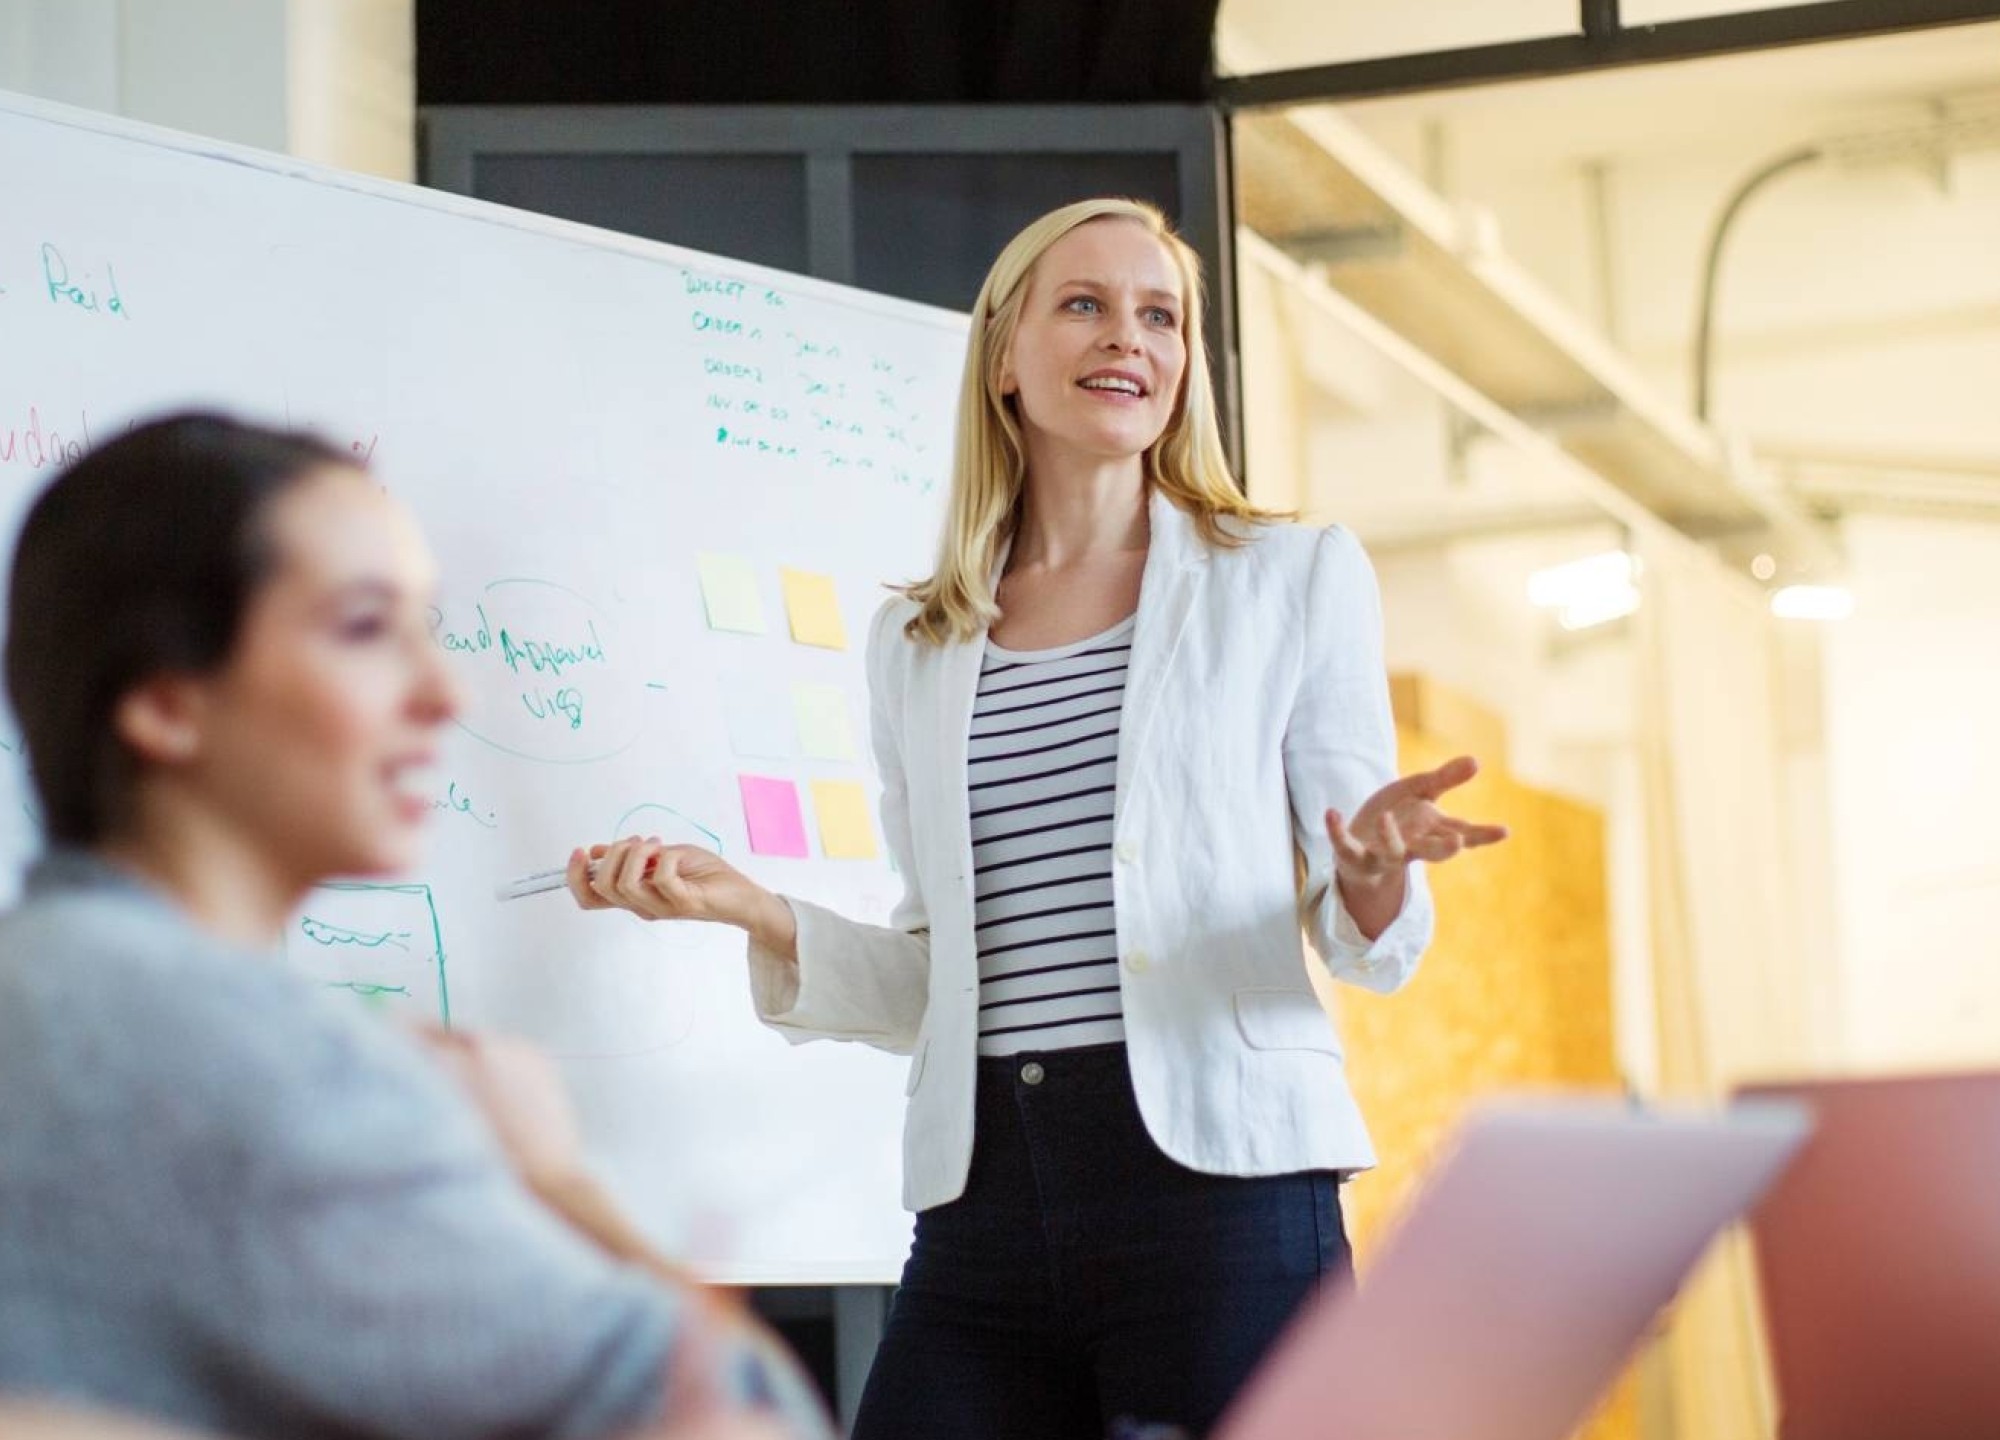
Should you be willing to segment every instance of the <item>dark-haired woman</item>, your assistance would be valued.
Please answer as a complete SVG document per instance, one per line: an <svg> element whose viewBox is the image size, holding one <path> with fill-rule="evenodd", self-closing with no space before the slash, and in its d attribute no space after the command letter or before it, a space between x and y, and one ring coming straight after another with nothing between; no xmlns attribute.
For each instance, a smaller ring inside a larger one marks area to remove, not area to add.
<svg viewBox="0 0 2000 1440"><path fill-rule="evenodd" d="M457 1039L438 1057L283 971L272 956L283 924L312 885L330 876L393 873L415 860L439 732L457 702L427 624L432 563L408 513L341 454L305 437L191 415L142 427L72 466L35 502L20 536L12 577L5 670L50 844L0 930L0 1390L84 1400L243 1437L605 1435L675 1417L695 1425L775 1406L797 1434L821 1434L821 1421L788 1365L649 1255L586 1177L548 1068L507 1045Z"/></svg>

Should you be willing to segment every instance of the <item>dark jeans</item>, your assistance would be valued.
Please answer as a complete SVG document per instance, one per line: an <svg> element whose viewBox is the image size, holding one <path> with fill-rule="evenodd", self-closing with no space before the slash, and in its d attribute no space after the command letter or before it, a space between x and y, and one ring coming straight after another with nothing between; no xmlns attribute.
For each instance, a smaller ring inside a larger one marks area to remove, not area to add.
<svg viewBox="0 0 2000 1440"><path fill-rule="evenodd" d="M1122 1044L979 1060L975 1153L965 1195L917 1216L915 1238L861 1404L855 1440L1102 1440L1116 1420L1178 1425L1198 1435L1212 1424L1301 1300L1324 1274L1349 1264L1335 1176L1324 1171L1248 1179L1200 1174L1166 1158L1152 1142L1138 1112Z"/></svg>

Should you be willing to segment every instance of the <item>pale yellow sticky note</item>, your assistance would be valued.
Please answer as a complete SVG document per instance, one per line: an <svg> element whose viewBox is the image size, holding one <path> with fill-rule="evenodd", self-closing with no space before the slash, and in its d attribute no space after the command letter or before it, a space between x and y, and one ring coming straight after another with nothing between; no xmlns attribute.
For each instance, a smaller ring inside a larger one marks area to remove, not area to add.
<svg viewBox="0 0 2000 1440"><path fill-rule="evenodd" d="M839 686L824 684L798 684L793 687L793 707L799 741L804 754L810 758L846 762L856 759L855 741L846 697Z"/></svg>
<svg viewBox="0 0 2000 1440"><path fill-rule="evenodd" d="M707 619L710 629L755 634L767 633L755 571L744 556L703 552L697 556L698 571Z"/></svg>
<svg viewBox="0 0 2000 1440"><path fill-rule="evenodd" d="M782 569L781 580L793 640L797 643L844 651L848 646L833 579L823 574Z"/></svg>
<svg viewBox="0 0 2000 1440"><path fill-rule="evenodd" d="M829 859L875 859L879 853L866 795L860 782L841 780L814 780L809 783L820 833L822 853Z"/></svg>

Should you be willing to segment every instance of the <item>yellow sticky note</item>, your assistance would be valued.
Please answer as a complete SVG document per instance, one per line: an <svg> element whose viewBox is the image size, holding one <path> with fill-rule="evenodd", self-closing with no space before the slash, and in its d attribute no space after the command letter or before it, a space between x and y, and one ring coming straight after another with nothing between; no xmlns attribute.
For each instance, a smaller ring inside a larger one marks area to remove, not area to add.
<svg viewBox="0 0 2000 1440"><path fill-rule="evenodd" d="M782 569L781 580L793 640L797 643L838 650L847 650L847 639L832 578L822 574Z"/></svg>
<svg viewBox="0 0 2000 1440"><path fill-rule="evenodd" d="M879 853L865 791L859 782L840 780L813 780L810 787L820 834L822 853L829 859L875 859Z"/></svg>
<svg viewBox="0 0 2000 1440"><path fill-rule="evenodd" d="M708 625L715 630L764 635L766 629L755 571L744 557L729 554L703 553L697 556L698 571Z"/></svg>

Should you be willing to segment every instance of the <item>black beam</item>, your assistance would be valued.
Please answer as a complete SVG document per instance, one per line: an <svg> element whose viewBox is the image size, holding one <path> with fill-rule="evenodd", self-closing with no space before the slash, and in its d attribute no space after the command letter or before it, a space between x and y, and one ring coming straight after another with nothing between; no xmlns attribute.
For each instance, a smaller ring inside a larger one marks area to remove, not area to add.
<svg viewBox="0 0 2000 1440"><path fill-rule="evenodd" d="M1220 78L1216 82L1216 102L1229 111L1361 98L1547 77L1608 68L1652 64L2000 19L2000 0L1835 0L1629 28L1617 23L1617 0L1583 0L1581 34Z"/></svg>

